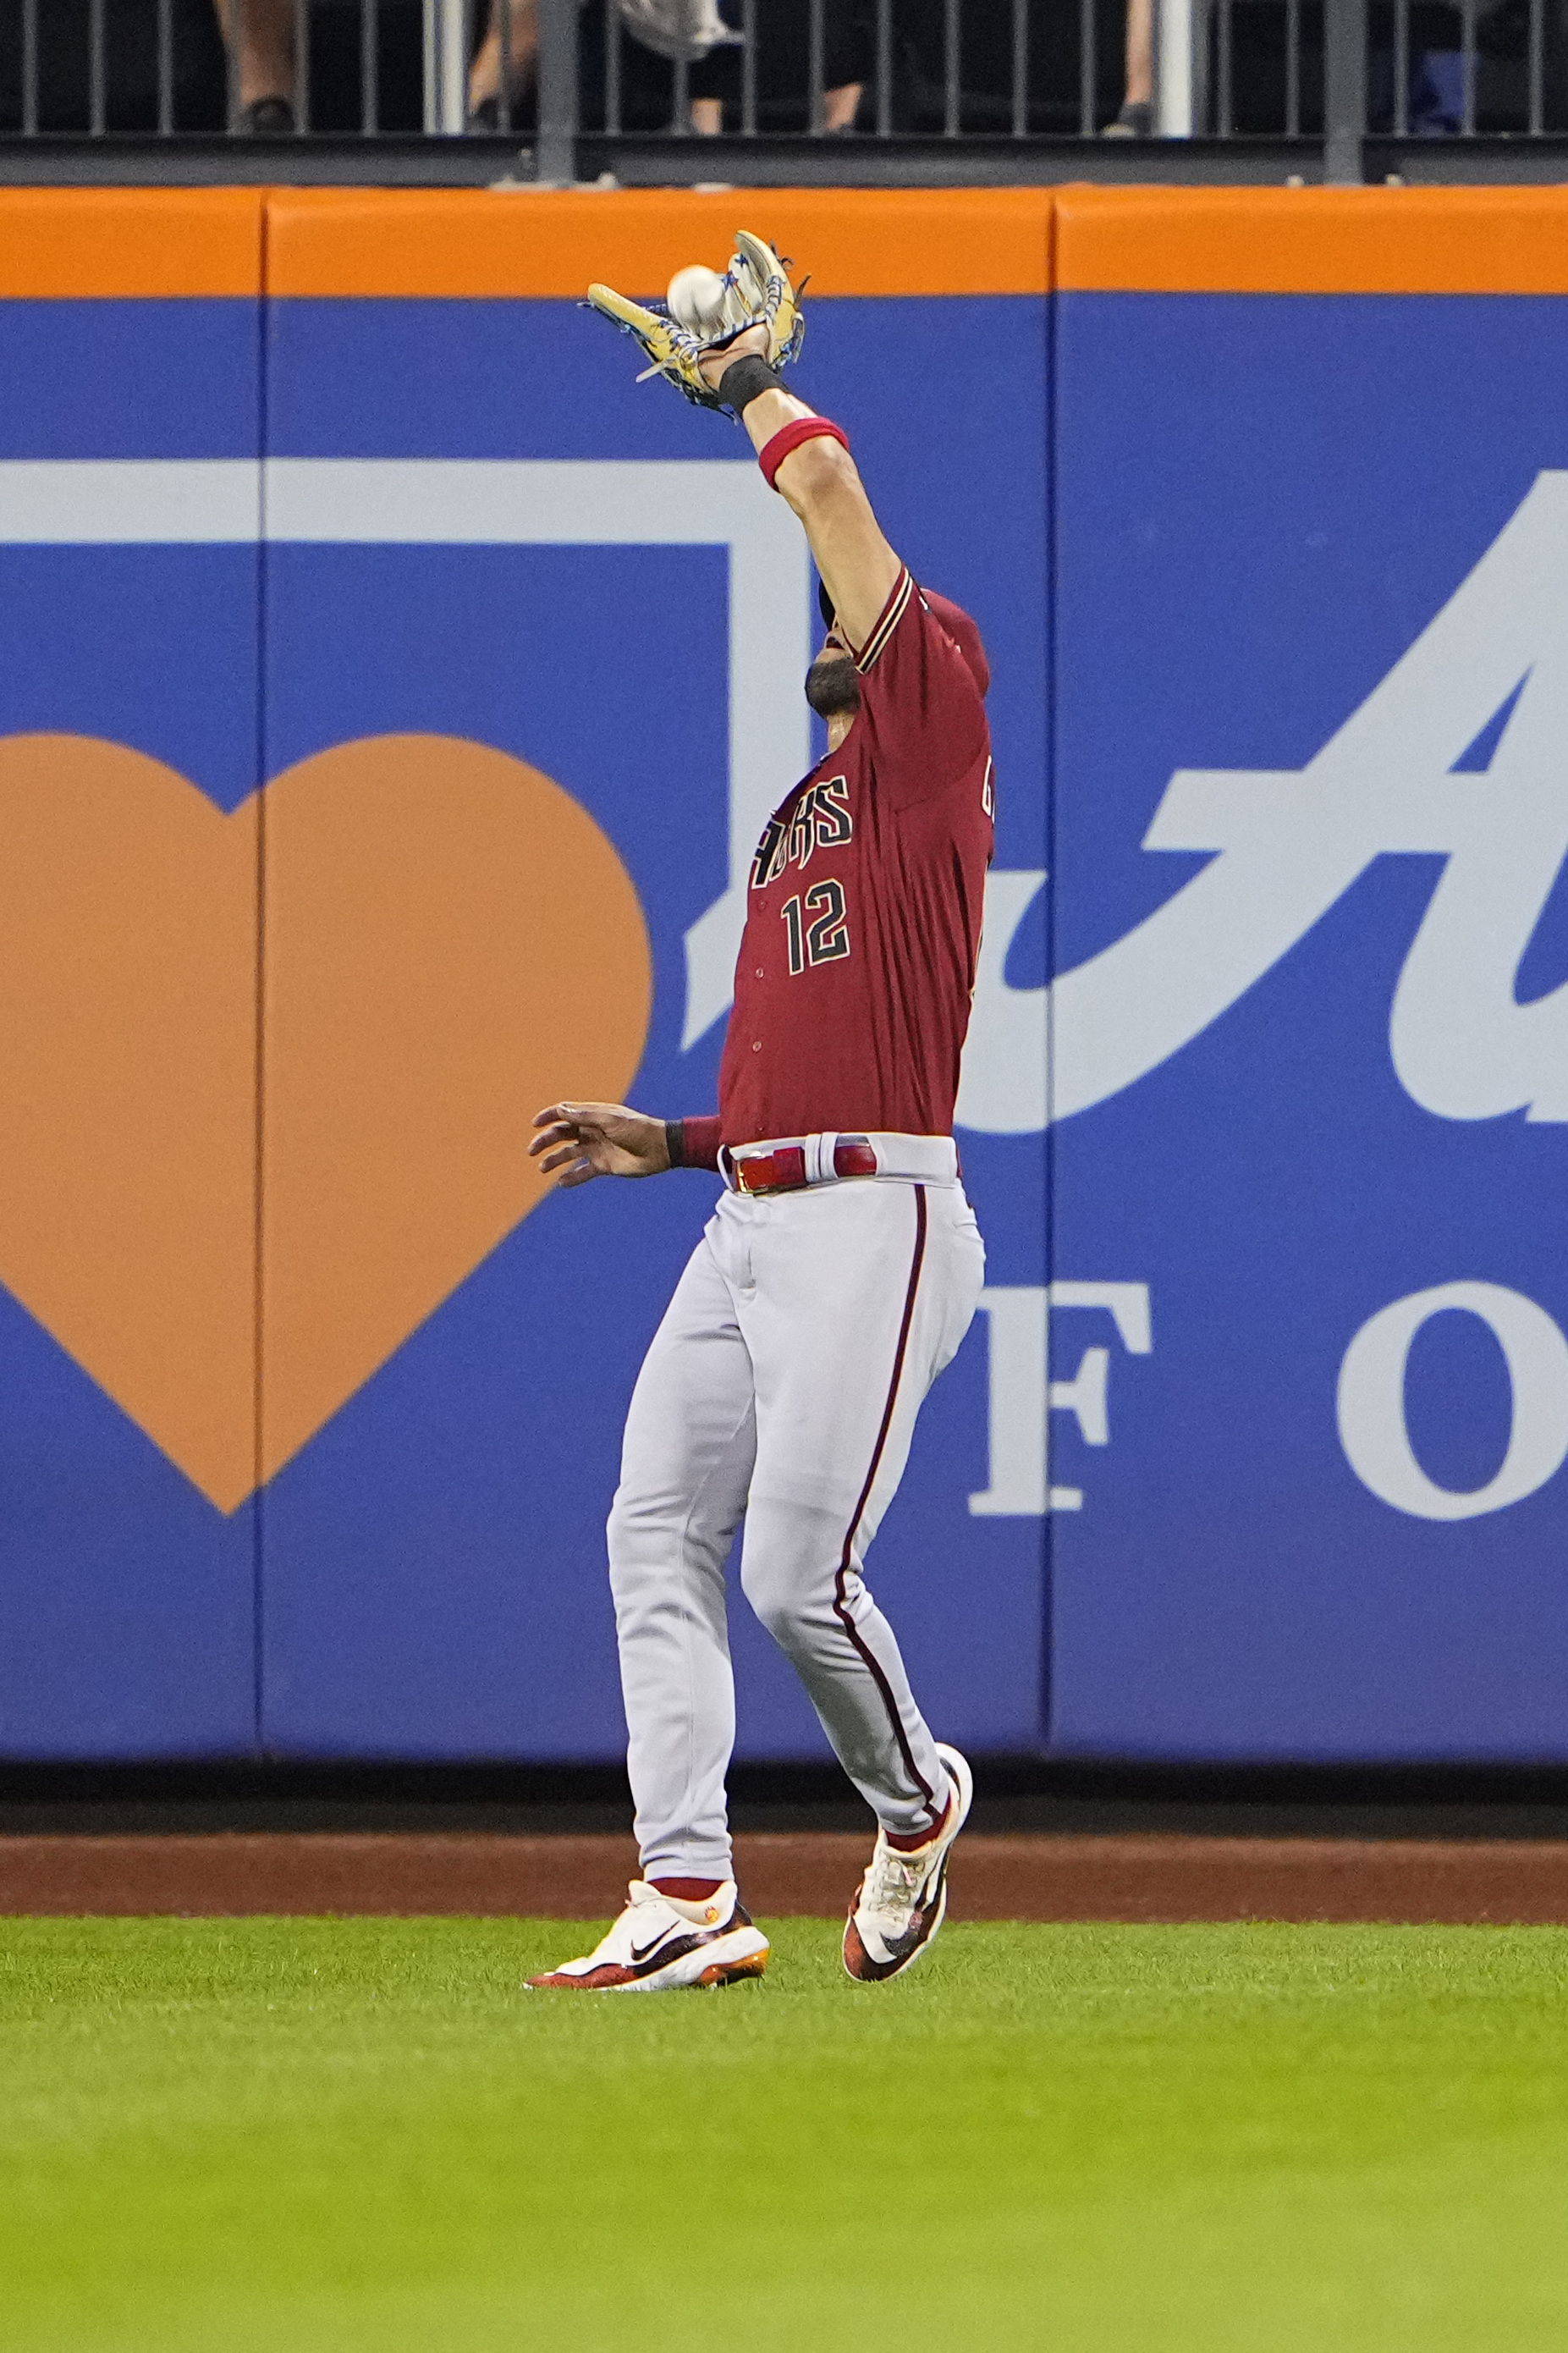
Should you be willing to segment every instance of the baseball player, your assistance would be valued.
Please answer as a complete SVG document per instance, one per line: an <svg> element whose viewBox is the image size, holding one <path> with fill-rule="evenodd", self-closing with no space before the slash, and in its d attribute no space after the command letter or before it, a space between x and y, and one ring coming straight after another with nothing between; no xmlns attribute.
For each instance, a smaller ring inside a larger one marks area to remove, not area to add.
<svg viewBox="0 0 1568 2353"><path fill-rule="evenodd" d="M893 1632L864 1584L861 1563L901 1479L920 1405L969 1326L983 1286L984 1246L960 1180L952 1128L994 836L985 655L970 617L916 583L881 533L840 429L780 388L803 332L794 290L771 248L742 233L709 339L596 286L589 299L642 341L658 371L701 403L740 417L768 481L802 519L821 577L828 635L805 688L827 726L827 755L776 807L755 851L715 1115L665 1121L620 1106L563 1102L539 1113L531 1150L563 1187L691 1166L718 1171L726 1188L676 1289L635 1386L607 1535L641 1867L625 1911L594 1951L531 1981L536 1987L626 1991L724 1983L763 1973L770 1948L742 1904L733 1875L724 1788L735 1726L723 1570L742 1519L741 1581L748 1600L796 1668L840 1761L878 1817L876 1850L850 1905L842 1954L851 1978L879 1982L917 1961L942 1926L949 1852L971 1807L972 1776L962 1755L934 1739L916 1704Z"/></svg>

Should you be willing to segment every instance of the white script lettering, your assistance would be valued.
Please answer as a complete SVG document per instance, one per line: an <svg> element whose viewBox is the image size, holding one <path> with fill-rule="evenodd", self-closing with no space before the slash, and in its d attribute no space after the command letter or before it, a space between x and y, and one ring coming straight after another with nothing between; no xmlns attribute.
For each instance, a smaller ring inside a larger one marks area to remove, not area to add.
<svg viewBox="0 0 1568 2353"><path fill-rule="evenodd" d="M1518 1002L1515 976L1568 849L1568 472L1542 473L1491 546L1393 670L1302 771L1176 771L1143 839L1146 850L1216 852L1209 864L1123 938L1041 988L1011 990L1004 975L1009 945L1044 878L1036 871L994 872L958 1119L983 1133L1025 1133L1094 1106L1134 1084L1204 1032L1279 962L1382 855L1423 855L1446 860L1397 985L1390 1021L1391 1057L1402 1085L1422 1108L1447 1120L1486 1120L1524 1108L1532 1122L1568 1122L1568 981L1532 1002ZM1456 764L1506 709L1501 733L1483 773L1457 772Z"/></svg>

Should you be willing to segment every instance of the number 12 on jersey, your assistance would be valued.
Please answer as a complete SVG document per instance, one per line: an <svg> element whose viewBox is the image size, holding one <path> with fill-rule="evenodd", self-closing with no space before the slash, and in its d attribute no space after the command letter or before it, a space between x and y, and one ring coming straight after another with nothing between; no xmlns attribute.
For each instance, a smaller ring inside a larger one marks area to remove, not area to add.
<svg viewBox="0 0 1568 2353"><path fill-rule="evenodd" d="M810 888L802 897L794 895L784 905L781 915L786 928L790 974L798 976L809 964L815 965L847 957L851 953L847 923L844 889L839 881L829 878Z"/></svg>

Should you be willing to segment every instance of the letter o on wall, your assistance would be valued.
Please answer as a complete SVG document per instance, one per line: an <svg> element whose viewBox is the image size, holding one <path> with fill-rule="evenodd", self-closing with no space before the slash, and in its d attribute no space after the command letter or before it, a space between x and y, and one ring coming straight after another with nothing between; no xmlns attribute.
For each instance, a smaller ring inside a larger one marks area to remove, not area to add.
<svg viewBox="0 0 1568 2353"><path fill-rule="evenodd" d="M1410 1294L1377 1313L1354 1335L1342 1364L1337 1393L1338 1429L1343 1451L1357 1477L1374 1495L1404 1514L1432 1521L1458 1521L1500 1510L1538 1491L1568 1458L1568 1338L1541 1305L1511 1289L1487 1282L1459 1281ZM1405 1410L1405 1369L1414 1337L1433 1314L1460 1309L1484 1321L1503 1350L1511 1386L1511 1419L1508 1451L1493 1478L1479 1489L1461 1493L1440 1487L1427 1477L1411 1449Z"/></svg>

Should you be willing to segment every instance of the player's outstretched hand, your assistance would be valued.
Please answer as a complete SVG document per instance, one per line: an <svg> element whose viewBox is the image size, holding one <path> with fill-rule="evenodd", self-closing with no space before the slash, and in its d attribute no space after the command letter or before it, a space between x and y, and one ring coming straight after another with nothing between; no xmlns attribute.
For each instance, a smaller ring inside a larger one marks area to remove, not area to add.
<svg viewBox="0 0 1568 2353"><path fill-rule="evenodd" d="M726 272L682 271L671 284L671 301L651 308L634 301L599 282L589 287L586 305L605 315L640 343L650 364L644 375L662 375L697 405L721 409L717 377L703 361L756 349L777 369L797 357L805 329L797 293L773 248L750 232L739 231ZM710 280L709 296L699 311L691 309L681 294L681 280L694 276ZM753 343L736 340L755 331L761 338Z"/></svg>
<svg viewBox="0 0 1568 2353"><path fill-rule="evenodd" d="M703 353L697 364L705 384L716 394L725 371L733 361L742 356L754 355L766 359L768 353L768 333L765 326L754 325L742 331L724 344Z"/></svg>
<svg viewBox="0 0 1568 2353"><path fill-rule="evenodd" d="M573 1188L603 1175L639 1178L668 1170L670 1162L664 1122L623 1106L600 1103L558 1103L540 1111L533 1123L537 1133L529 1147L530 1157L541 1156L543 1173L561 1172L556 1178L557 1188Z"/></svg>

